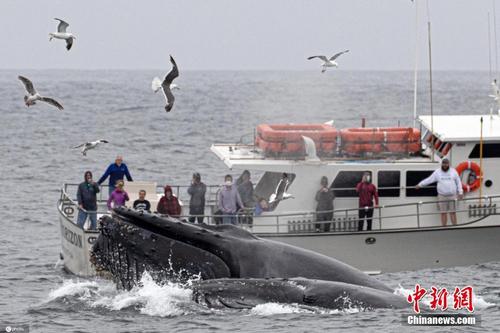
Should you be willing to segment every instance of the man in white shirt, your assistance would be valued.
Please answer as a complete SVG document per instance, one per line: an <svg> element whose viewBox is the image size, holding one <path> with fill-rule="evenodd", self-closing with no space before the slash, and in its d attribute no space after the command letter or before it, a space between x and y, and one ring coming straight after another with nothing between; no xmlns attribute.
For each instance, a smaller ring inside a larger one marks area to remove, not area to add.
<svg viewBox="0 0 500 333"><path fill-rule="evenodd" d="M438 202L438 208L441 212L441 220L442 226L446 226L447 222L447 213L449 213L451 221L453 225L457 225L456 208L456 199L462 199L463 196L463 192L461 180L457 172L454 168L450 168L450 164L448 159L444 158L441 163L441 168L436 170L427 178L421 181L416 187L417 190L432 183L437 182Z"/></svg>

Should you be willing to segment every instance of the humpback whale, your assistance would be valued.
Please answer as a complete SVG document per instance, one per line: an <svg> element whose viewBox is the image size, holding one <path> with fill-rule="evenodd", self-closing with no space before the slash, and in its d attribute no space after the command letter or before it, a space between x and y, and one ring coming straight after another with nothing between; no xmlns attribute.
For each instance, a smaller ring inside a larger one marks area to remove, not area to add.
<svg viewBox="0 0 500 333"><path fill-rule="evenodd" d="M93 248L93 261L98 269L109 271L118 283L125 288L131 288L139 281L144 271L151 273L153 278L162 279L178 278L182 280L198 275L202 280L226 278L246 279L251 278L259 279L272 278L300 278L340 282L391 292L391 289L374 278L347 264L315 252L278 242L260 238L241 228L230 225L212 225L186 223L176 219L120 207L114 209L111 216L103 216L100 221L101 232Z"/></svg>
<svg viewBox="0 0 500 333"><path fill-rule="evenodd" d="M301 278L293 278L291 279L219 279L198 281L193 284L193 300L198 303L213 308L222 308L247 309L252 308L259 304L272 302L294 304L332 309L343 309L353 307L364 309L383 308L408 308L408 303L403 298L386 291L340 282L305 279Z"/></svg>

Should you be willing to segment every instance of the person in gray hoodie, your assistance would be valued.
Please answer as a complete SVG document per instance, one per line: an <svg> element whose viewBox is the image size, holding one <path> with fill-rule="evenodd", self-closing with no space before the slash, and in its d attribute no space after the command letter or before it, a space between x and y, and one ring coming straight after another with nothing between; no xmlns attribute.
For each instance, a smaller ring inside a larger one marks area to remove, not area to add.
<svg viewBox="0 0 500 333"><path fill-rule="evenodd" d="M219 191L218 196L218 207L222 214L222 224L236 224L236 214L239 209L245 208L243 204L240 196L238 192L237 188L233 183L233 179L231 175L226 175L224 184Z"/></svg>
<svg viewBox="0 0 500 333"><path fill-rule="evenodd" d="M203 223L205 211L205 202L206 186L201 180L201 176L197 171L193 175L191 184L187 191L190 196L189 213L191 215L189 218L189 222L194 223L197 218L198 223Z"/></svg>
<svg viewBox="0 0 500 333"><path fill-rule="evenodd" d="M77 222L77 223L82 229L88 216L90 220L91 224L90 230L96 230L97 214L97 193L100 193L99 185L95 182L93 180L91 171L86 171L84 174L84 181L79 184L77 192L77 199L79 208Z"/></svg>

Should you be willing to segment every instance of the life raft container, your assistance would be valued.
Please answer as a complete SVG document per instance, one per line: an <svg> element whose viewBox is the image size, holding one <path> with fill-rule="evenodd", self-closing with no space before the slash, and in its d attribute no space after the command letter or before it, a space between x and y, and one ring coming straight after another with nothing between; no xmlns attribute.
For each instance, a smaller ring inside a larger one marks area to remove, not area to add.
<svg viewBox="0 0 500 333"><path fill-rule="evenodd" d="M315 142L317 155L320 156L330 156L335 153L337 146L337 137L338 131L332 126L325 124L261 124L257 126L256 145L268 156L304 156L305 152L304 142L302 136L310 137Z"/></svg>
<svg viewBox="0 0 500 333"><path fill-rule="evenodd" d="M464 184L462 181L462 187L464 192L470 192L474 191L479 188L482 178L482 174L480 166L477 163L469 161L463 161L455 168L460 177L465 170L470 170L470 171L475 173L476 177L475 181L471 184Z"/></svg>
<svg viewBox="0 0 500 333"><path fill-rule="evenodd" d="M350 128L340 130L341 143L343 151L348 154L357 155L365 153L369 153L378 154L387 152L400 154L417 153L420 151L420 131L415 128L405 128L397 127L395 128Z"/></svg>

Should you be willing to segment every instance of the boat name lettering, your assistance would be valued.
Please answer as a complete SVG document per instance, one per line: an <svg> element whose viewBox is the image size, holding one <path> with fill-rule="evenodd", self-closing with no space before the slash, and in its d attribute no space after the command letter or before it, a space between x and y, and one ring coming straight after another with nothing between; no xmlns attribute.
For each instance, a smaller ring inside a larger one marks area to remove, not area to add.
<svg viewBox="0 0 500 333"><path fill-rule="evenodd" d="M65 239L70 243L77 247L82 248L82 236L77 234L64 226L62 226L62 234Z"/></svg>

